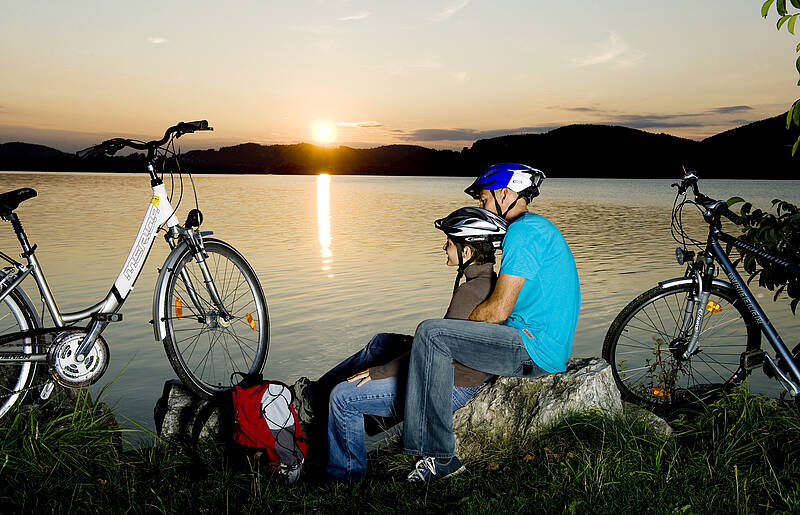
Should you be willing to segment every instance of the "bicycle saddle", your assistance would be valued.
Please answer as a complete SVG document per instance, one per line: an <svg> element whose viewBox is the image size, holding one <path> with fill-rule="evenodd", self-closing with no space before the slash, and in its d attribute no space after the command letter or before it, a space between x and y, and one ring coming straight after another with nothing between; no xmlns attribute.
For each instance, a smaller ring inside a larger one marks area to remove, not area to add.
<svg viewBox="0 0 800 515"><path fill-rule="evenodd" d="M37 192L31 188L22 188L1 194L0 195L0 216L4 217L10 215L23 201L37 196Z"/></svg>

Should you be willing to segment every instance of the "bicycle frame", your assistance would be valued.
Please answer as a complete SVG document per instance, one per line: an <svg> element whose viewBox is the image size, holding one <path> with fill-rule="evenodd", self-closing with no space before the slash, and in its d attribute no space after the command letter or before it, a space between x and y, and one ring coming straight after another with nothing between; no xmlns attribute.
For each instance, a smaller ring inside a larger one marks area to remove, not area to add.
<svg viewBox="0 0 800 515"><path fill-rule="evenodd" d="M718 227L711 225L706 247L706 251L722 268L739 298L744 304L777 354L787 365L791 378L786 377L769 355L764 354L792 396L800 395L800 371L790 352L760 306L722 247L720 241L729 244L746 253L756 255L784 268L800 277L800 268L778 257L768 253L750 244L721 231ZM686 354L694 352L708 297L710 282L713 277L713 263L707 263L706 270L698 282L700 293L694 332ZM682 331L688 332L689 307Z"/></svg>
<svg viewBox="0 0 800 515"><path fill-rule="evenodd" d="M151 181L153 194L136 237L127 258L110 291L102 301L81 311L62 313L57 303L39 262L35 254L35 245L31 247L19 221L14 227L23 250L22 256L27 260L27 265L13 263L18 272L13 276L7 275L0 284L14 278L9 284L4 284L0 296L0 302L28 276L32 274L46 306L56 327L63 327L68 323L90 318L94 318L88 329L88 335L78 349L78 354L83 355L90 350L97 338L117 313L128 296L140 274L147 257L153 245L159 227L165 223L169 229L179 225L168 199L166 191L162 181ZM148 171L153 171L152 164L148 162ZM0 355L0 362L7 361Z"/></svg>
<svg viewBox="0 0 800 515"><path fill-rule="evenodd" d="M78 361L82 360L105 328L112 321L122 319L117 314L136 282L152 247L159 228L164 223L167 227L166 241L173 250L177 247L176 238L183 238L192 250L204 276L204 284L221 315L225 318L229 316L222 302L206 265L202 248L202 236L212 232L200 233L180 226L169 201L163 181L155 174L155 149L148 152L147 169L150 176L153 194L136 237L123 266L107 296L97 304L77 312L62 313L59 308L35 253L36 245L31 246L18 218L12 213L11 221L23 251L21 256L27 260L27 265L17 262L0 252L0 257L13 264L13 270L0 275L0 302L32 274L46 306L57 328L65 327L69 323L89 318L93 321L87 328L87 335L76 351ZM34 354L30 355L0 352L0 363L15 362L47 361L47 354ZM202 303L195 294L196 288L184 271L182 277L190 297L200 312Z"/></svg>

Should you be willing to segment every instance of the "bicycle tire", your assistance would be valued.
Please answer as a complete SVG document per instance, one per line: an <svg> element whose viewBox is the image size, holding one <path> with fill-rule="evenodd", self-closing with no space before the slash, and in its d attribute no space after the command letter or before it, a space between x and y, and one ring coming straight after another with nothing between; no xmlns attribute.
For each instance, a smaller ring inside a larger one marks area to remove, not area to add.
<svg viewBox="0 0 800 515"><path fill-rule="evenodd" d="M187 387L202 398L210 398L231 390L234 385L232 378L234 372L260 373L267 359L269 344L269 318L267 304L258 278L244 257L231 246L219 240L204 241L207 263L220 297L226 309L233 317L227 324L219 315L204 284L203 277L192 252L187 248L179 257L167 280L166 297L166 321L167 333L163 342L166 353L175 372ZM202 304L199 311L194 305L182 276L183 271L187 272Z"/></svg>
<svg viewBox="0 0 800 515"><path fill-rule="evenodd" d="M37 365L31 361L22 363L5 363L0 366L0 419L18 402L22 402L26 394L25 389L30 386L36 375ZM13 290L0 304L0 334L9 334L38 327L36 314L31 309L17 290ZM18 342L12 342L1 347L5 351L29 354L33 353L36 347L35 342L28 338Z"/></svg>
<svg viewBox="0 0 800 515"><path fill-rule="evenodd" d="M611 365L615 381L624 399L656 410L681 407L698 401L706 401L717 393L744 379L749 372L740 364L743 351L760 349L760 327L733 290L713 285L711 289L708 308L704 316L697 351L687 359L677 359L681 342L677 337L688 297L693 291L693 284L681 284L665 287L658 286L641 294L624 308L611 324L603 345L603 358Z"/></svg>

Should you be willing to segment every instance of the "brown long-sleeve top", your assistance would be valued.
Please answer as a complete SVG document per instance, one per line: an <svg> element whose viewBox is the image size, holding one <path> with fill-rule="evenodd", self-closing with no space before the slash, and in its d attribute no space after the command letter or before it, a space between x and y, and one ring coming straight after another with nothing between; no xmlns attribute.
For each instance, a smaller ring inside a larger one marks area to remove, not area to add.
<svg viewBox="0 0 800 515"><path fill-rule="evenodd" d="M465 281L454 292L444 318L466 320L474 309L489 296L496 280L492 262L479 265L470 265L464 270ZM406 354L384 365L371 367L369 376L373 379L382 379L394 376L406 376L410 354ZM480 386L484 381L486 377L485 373L465 366L454 361L454 386Z"/></svg>

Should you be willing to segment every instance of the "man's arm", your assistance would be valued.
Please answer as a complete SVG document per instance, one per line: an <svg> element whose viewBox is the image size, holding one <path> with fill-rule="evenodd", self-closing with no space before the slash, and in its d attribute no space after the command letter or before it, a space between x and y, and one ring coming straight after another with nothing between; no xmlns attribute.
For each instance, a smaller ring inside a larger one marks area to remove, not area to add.
<svg viewBox="0 0 800 515"><path fill-rule="evenodd" d="M488 299L477 306L469 316L469 320L478 321L483 321L491 323L501 323L505 321L511 313L515 304L520 291L525 281L524 277L505 274L500 274L497 281L494 289Z"/></svg>

